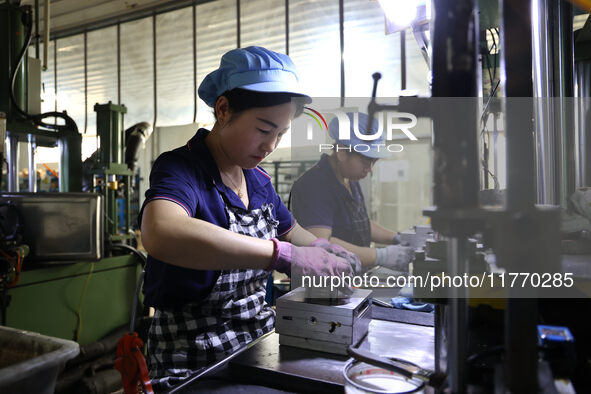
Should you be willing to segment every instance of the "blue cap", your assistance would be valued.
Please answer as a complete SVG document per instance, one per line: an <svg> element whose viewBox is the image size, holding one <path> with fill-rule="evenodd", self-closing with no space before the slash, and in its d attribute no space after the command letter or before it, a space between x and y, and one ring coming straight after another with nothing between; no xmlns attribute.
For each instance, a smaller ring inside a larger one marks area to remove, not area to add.
<svg viewBox="0 0 591 394"><path fill-rule="evenodd" d="M383 158L391 156L387 149L386 142L384 138L384 131L377 139L365 140L358 137L354 132L355 122L355 118L358 118L357 124L359 133L370 135L375 135L378 131L378 122L375 118L372 124L371 132L367 132L368 115L360 112L358 113L349 112L345 114L339 114L328 124L329 134L337 143L348 146L363 145L363 147L358 147L355 151L367 157L375 159ZM339 133L339 126L342 121L343 125L348 124L349 132L346 138L340 138Z"/></svg>
<svg viewBox="0 0 591 394"><path fill-rule="evenodd" d="M287 55L271 51L265 48L256 46L231 50L222 56L219 68L207 75L198 88L199 97L210 107L214 107L217 100L224 92L237 88L259 92L276 93L289 93L306 98L306 102L310 102L311 98L302 92L298 86L298 74L294 64Z"/></svg>

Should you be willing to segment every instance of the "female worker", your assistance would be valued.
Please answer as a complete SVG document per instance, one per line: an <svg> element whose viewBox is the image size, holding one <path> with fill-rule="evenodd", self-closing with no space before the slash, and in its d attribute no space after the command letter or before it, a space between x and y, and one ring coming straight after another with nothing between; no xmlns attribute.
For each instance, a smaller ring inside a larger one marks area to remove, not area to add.
<svg viewBox="0 0 591 394"><path fill-rule="evenodd" d="M293 119L310 99L298 90L296 68L289 57L260 47L231 50L222 57L219 68L205 77L198 90L199 96L213 109L216 120L211 132L202 128L184 146L162 154L154 163L150 177L150 185L140 216L143 242L149 254L144 287L146 304L156 309L147 344L152 383L157 390L169 388L187 378L195 370L221 359L271 330L274 325L274 311L264 302L267 277L272 270L288 273L296 271L305 275L350 275L357 258L341 249L338 255L330 253L335 247L299 227L272 187L269 176L257 165L274 150ZM304 100L298 105L294 103L294 98Z"/></svg>
<svg viewBox="0 0 591 394"><path fill-rule="evenodd" d="M399 245L390 245L395 242L396 233L379 225L369 219L359 181L367 176L378 159L387 156L386 147L382 138L370 142L358 138L354 132L354 124L358 123L358 131L363 134L377 134L375 120L371 133L366 133L368 118L367 114L357 113L359 121L355 122L354 113L346 113L350 130L350 139L339 139L339 118L334 118L329 125L329 134L335 140L334 149L331 155L323 154L319 162L300 177L293 185L291 193L291 208L299 224L315 235L340 245L359 256L364 267L376 264L399 271L406 271L414 253L411 248ZM383 248L370 248L371 241L389 245Z"/></svg>

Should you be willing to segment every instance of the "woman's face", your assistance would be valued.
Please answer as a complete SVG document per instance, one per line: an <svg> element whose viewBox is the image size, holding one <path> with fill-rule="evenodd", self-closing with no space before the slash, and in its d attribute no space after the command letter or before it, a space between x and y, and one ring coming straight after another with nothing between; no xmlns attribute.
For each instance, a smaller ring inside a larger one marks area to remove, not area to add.
<svg viewBox="0 0 591 394"><path fill-rule="evenodd" d="M339 164L339 169L342 176L351 180L360 180L366 177L370 172L377 159L373 159L365 156L357 152L352 152L342 151L338 152Z"/></svg>
<svg viewBox="0 0 591 394"><path fill-rule="evenodd" d="M283 135L288 131L296 110L295 104L286 103L272 107L248 109L234 116L220 131L224 153L237 165L243 168L254 168L267 156L276 149Z"/></svg>

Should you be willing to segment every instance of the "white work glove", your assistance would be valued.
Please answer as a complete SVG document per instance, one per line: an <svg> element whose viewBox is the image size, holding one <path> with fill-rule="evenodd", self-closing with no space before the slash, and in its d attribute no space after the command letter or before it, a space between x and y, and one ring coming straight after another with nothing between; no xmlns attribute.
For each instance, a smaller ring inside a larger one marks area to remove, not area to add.
<svg viewBox="0 0 591 394"><path fill-rule="evenodd" d="M408 266L414 257L414 251L411 247L399 245L392 245L382 248L377 248L376 251L377 256L375 264L397 271L408 271Z"/></svg>

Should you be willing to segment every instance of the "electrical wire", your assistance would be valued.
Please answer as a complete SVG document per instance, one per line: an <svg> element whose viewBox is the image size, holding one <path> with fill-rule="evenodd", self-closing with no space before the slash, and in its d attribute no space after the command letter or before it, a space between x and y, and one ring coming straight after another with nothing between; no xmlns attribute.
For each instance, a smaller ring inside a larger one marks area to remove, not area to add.
<svg viewBox="0 0 591 394"><path fill-rule="evenodd" d="M111 245L111 247L124 249L130 251L139 257L143 268L138 279L138 281L132 304L132 311L130 325L130 331L132 334L135 330L135 325L137 309L139 298L140 293L143 285L145 274L145 266L147 262L146 256L141 252L135 248L129 245L120 243Z"/></svg>
<svg viewBox="0 0 591 394"><path fill-rule="evenodd" d="M93 274L95 262L92 262L90 268L90 269L85 282L83 288L80 299L79 305L77 311L77 316L78 322L77 329L75 335L75 341L78 342L81 336L82 328L82 314L81 312L83 300L87 289L90 278Z"/></svg>

